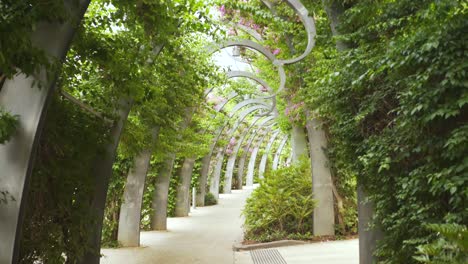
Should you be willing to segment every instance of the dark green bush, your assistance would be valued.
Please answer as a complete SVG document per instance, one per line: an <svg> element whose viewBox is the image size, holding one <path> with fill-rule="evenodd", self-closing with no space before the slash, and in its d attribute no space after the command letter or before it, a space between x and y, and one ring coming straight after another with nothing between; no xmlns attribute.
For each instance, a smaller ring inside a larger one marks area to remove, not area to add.
<svg viewBox="0 0 468 264"><path fill-rule="evenodd" d="M437 232L438 239L431 243L424 245L418 247L418 256L413 257L420 262L431 264L461 264L468 263L468 231L467 226L455 224L431 224L426 227L432 231Z"/></svg>
<svg viewBox="0 0 468 264"><path fill-rule="evenodd" d="M204 199L205 205L205 206L216 205L217 203L217 201L213 194L209 192L207 192L205 196L205 201Z"/></svg>
<svg viewBox="0 0 468 264"><path fill-rule="evenodd" d="M102 152L102 147L106 139L107 129L103 126L102 121L88 114L69 102L54 98L45 125L44 131L40 140L34 169L32 173L29 193L27 197L24 223L20 244L20 263L66 263L75 263L89 248L87 241L89 233L96 221L96 217L90 208L90 198L94 192L93 162Z"/></svg>
<svg viewBox="0 0 468 264"><path fill-rule="evenodd" d="M298 164L285 168L274 171L266 175L265 179L260 181L260 186L254 190L252 194L248 199L243 213L245 217L245 236L246 240L265 241L278 240L288 238L304 238L304 234L312 233L312 214L315 206L315 202L312 198L312 182L310 168L310 164L307 159L303 159Z"/></svg>

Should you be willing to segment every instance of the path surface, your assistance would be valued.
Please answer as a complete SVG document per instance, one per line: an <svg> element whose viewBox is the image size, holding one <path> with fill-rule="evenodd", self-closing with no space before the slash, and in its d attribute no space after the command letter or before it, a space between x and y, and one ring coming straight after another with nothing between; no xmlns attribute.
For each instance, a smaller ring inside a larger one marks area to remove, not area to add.
<svg viewBox="0 0 468 264"><path fill-rule="evenodd" d="M138 248L104 249L100 252L104 255L101 259L101 263L110 264L222 264L230 264L234 263L234 253L232 249L233 244L242 240L242 220L240 216L245 201L252 189L245 189L240 191L234 190L228 195L221 194L219 204L215 206L200 207L191 212L191 216L183 218L168 218L168 232L162 232L154 231L141 233L141 243L142 247Z"/></svg>
<svg viewBox="0 0 468 264"><path fill-rule="evenodd" d="M249 252L233 252L232 248L233 244L242 240L242 221L240 214L246 199L252 190L246 189L240 191L234 190L232 194L226 195L220 194L219 205L198 208L191 212L191 216L183 218L168 218L168 231L164 232L153 231L141 233L141 248L102 249L103 256L100 263L109 264L254 264ZM358 264L358 240L350 240L276 248L288 264Z"/></svg>

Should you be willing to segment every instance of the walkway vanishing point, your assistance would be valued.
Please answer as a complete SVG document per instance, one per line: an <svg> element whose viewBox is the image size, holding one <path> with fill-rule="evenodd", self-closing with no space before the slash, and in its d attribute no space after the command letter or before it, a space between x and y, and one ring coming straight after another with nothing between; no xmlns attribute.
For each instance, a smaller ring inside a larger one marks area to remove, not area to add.
<svg viewBox="0 0 468 264"><path fill-rule="evenodd" d="M241 212L246 199L253 189L244 189L242 190L233 190L232 194L221 194L218 205L197 208L191 212L191 216L183 218L168 218L168 231L147 231L141 233L141 247L137 248L102 249L101 263L108 264L264 264L271 263L304 264L358 264L358 240L340 241L276 248L285 262L261 262L261 260L253 260L250 251L238 252L233 252L233 244L242 241L242 223Z"/></svg>

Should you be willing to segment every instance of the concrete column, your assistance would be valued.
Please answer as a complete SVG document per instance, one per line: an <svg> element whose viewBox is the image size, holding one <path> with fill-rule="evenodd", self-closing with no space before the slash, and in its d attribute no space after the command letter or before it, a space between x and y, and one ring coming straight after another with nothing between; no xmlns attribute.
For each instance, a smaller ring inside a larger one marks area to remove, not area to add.
<svg viewBox="0 0 468 264"><path fill-rule="evenodd" d="M293 125L292 127L291 136L292 158L292 162L294 163L298 161L301 156L307 156L308 154L308 146L305 132L303 127L297 125Z"/></svg>
<svg viewBox="0 0 468 264"><path fill-rule="evenodd" d="M248 173L247 175L249 179L249 177L248 175L251 174L252 182L252 186L253 184L253 178L255 170L256 160L258 153L264 142L267 138L272 129L272 127L270 127L265 133L263 137L258 141L254 150L255 154L252 154L251 158L251 160L253 156L255 160L253 162L254 164L252 168L250 166L250 162L252 162L253 161L249 161L249 166Z"/></svg>
<svg viewBox="0 0 468 264"><path fill-rule="evenodd" d="M274 170L278 169L279 160L283 149L288 139L288 138L287 134L282 140L278 149L275 155L273 162L272 169Z"/></svg>
<svg viewBox="0 0 468 264"><path fill-rule="evenodd" d="M204 200L206 193L206 189L208 174L210 166L211 156L211 152L203 157L201 163L202 163L201 167L199 183L199 188L196 194L196 205L199 206L204 206Z"/></svg>
<svg viewBox="0 0 468 264"><path fill-rule="evenodd" d="M236 158L243 142L248 134L248 133L256 124L262 117L256 117L252 122L250 126L243 132L241 136L233 150L232 155L228 158L228 162L226 167L225 184L223 190L224 193L231 193L232 186L232 179L234 168ZM267 117L258 125L261 127L267 122L273 119L273 117Z"/></svg>
<svg viewBox="0 0 468 264"><path fill-rule="evenodd" d="M151 155L151 150L143 150L135 159L135 164L128 174L124 194L123 202L120 210L118 232L118 240L121 245L125 247L138 247L140 238L140 220L141 206L145 179L147 170L149 166L149 162Z"/></svg>
<svg viewBox="0 0 468 264"><path fill-rule="evenodd" d="M268 156L273 145L273 144L275 141L280 132L279 130L276 130L273 134L265 150L265 152L262 157L261 160L259 167L259 178L262 179L263 179L268 158Z"/></svg>
<svg viewBox="0 0 468 264"><path fill-rule="evenodd" d="M151 216L151 226L152 230L167 230L167 206L168 196L170 181L174 164L175 158L175 154L173 153L168 154L159 171L156 180L155 188L153 196L152 205L153 213Z"/></svg>
<svg viewBox="0 0 468 264"><path fill-rule="evenodd" d="M255 147L251 155L248 166L248 171L246 181L246 186L251 186L253 185L254 171L256 162L256 158L259 150L259 146Z"/></svg>
<svg viewBox="0 0 468 264"><path fill-rule="evenodd" d="M367 201L367 196L364 190L362 185L358 183L357 197L358 199L358 218L359 246L359 254L360 264L370 264L377 263L377 259L373 255L377 242L383 237L383 233L378 229L370 229L369 225L371 222L372 217L374 213L374 205L371 201Z"/></svg>
<svg viewBox="0 0 468 264"><path fill-rule="evenodd" d="M177 188L176 204L175 211L175 217L184 217L188 216L190 209L190 190L192 175L192 173L196 158L194 156L189 158L185 158L182 167L180 171L180 183Z"/></svg>
<svg viewBox="0 0 468 264"><path fill-rule="evenodd" d="M291 151L291 153L287 159L286 162L286 166L290 167L289 166L291 165L293 153Z"/></svg>
<svg viewBox="0 0 468 264"><path fill-rule="evenodd" d="M314 235L320 236L325 235L334 235L334 204L331 171L330 171L328 158L324 152L327 147L327 139L319 121L314 118L308 118L307 123L307 129L309 137L311 162L312 171L313 191L314 199L317 199L317 204L314 210L313 219L314 219L313 224Z"/></svg>
<svg viewBox="0 0 468 264"><path fill-rule="evenodd" d="M250 146L252 143L253 138L254 140L255 135L252 135L252 137L247 144L244 149L244 153L242 155L239 159L239 164L237 164L237 179L238 179L240 184L242 185L242 180L243 182L244 176L245 162L247 159L247 154L249 151Z"/></svg>
<svg viewBox="0 0 468 264"><path fill-rule="evenodd" d="M144 150L137 155L134 162L134 166L130 169L125 186L123 202L120 209L118 232L118 240L121 245L127 247L138 247L140 244L140 225L141 209L145 184L146 178L150 163L152 151L151 147ZM157 127L152 130L152 140L151 145L154 145L157 139L159 132L159 127Z"/></svg>
<svg viewBox="0 0 468 264"><path fill-rule="evenodd" d="M93 174L95 175L94 192L91 205L91 209L96 216L96 224L94 228L90 233L90 250L84 254L83 258L80 263L92 264L99 263L100 257L99 253L101 245L102 230L106 200L109 182L113 171L112 167L114 163L117 152L118 145L120 141L120 137L122 133L130 111L132 103L131 98L120 98L118 106L119 108L117 112L119 119L113 126L110 133L110 140L105 147L104 153L95 161Z"/></svg>
<svg viewBox="0 0 468 264"><path fill-rule="evenodd" d="M7 192L8 202L0 204L0 235L1 239L0 246L0 263L17 263L19 255L19 241L23 220L26 197L29 187L29 180L34 166L34 157L46 115L50 97L54 90L56 75L48 79L45 68L41 68L39 74L31 75L27 77L23 74L16 75L10 80L6 80L0 93L0 106L11 114L19 116L19 124L18 129L9 142L0 145L0 191ZM31 37L32 45L42 50L49 56L60 61L64 59L76 30L78 24L81 20L89 4L89 0L82 0L72 5L72 1L66 0L65 3L68 7L70 20L65 23L38 23ZM42 88L35 87L31 84L39 82L44 84Z"/></svg>
<svg viewBox="0 0 468 264"><path fill-rule="evenodd" d="M216 157L216 165L214 170L213 173L210 184L210 194L211 192L218 201L219 197L219 184L224 158L224 154L222 149L220 149L217 154Z"/></svg>

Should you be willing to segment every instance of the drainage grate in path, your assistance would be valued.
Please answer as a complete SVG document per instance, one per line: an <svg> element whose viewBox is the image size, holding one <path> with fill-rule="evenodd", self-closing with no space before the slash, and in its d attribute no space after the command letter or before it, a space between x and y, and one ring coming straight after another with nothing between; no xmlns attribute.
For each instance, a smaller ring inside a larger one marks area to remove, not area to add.
<svg viewBox="0 0 468 264"><path fill-rule="evenodd" d="M254 263L255 264L287 264L287 263L281 255L279 251L276 249L259 249L261 250L256 250L250 251L252 259Z"/></svg>

